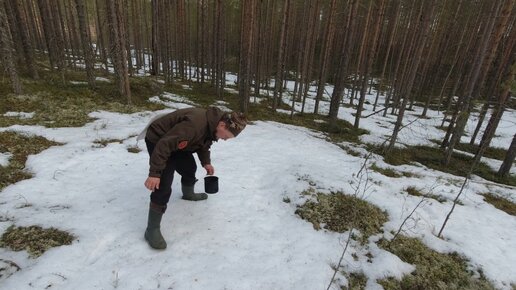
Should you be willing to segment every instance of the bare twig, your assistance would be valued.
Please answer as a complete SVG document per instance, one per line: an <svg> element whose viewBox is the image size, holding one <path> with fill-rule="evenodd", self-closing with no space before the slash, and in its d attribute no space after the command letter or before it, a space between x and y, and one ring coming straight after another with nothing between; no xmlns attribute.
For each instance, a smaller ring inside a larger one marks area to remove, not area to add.
<svg viewBox="0 0 516 290"><path fill-rule="evenodd" d="M402 231L403 227L405 224L414 213L419 206L426 200L426 196L423 196L419 202L414 208L411 213L407 216L401 224L396 233L390 242L391 243L395 240L401 231Z"/></svg>
<svg viewBox="0 0 516 290"><path fill-rule="evenodd" d="M457 203L464 190L469 179L469 177L472 170L470 170L470 173L469 172L466 176L459 192L455 198L451 209L447 215L440 230L438 234L438 237L442 238L442 233L451 215L452 214Z"/></svg>
<svg viewBox="0 0 516 290"><path fill-rule="evenodd" d="M480 153L480 157L474 159L473 163L470 168L464 179L463 183L459 192L455 198L451 209L449 213L448 213L438 234L438 237L442 238L442 233L450 217L453 212L458 201L460 197L464 191L468 182L470 179L471 174L472 174L476 167L480 162L481 155ZM483 152L486 150L487 144L488 143L485 143L480 147L479 152Z"/></svg>
<svg viewBox="0 0 516 290"><path fill-rule="evenodd" d="M362 192L362 197L364 196L369 187L368 186L369 179L368 174L368 170L367 163L369 159L372 155L372 151L366 155L363 162L361 167L356 176L357 181L357 185L353 186L354 190L353 196L357 198L360 192ZM351 225L346 243L338 262L335 267L334 272L330 281L328 285L327 290L329 290L334 280L339 268L341 267L342 263L344 257L350 242L355 226ZM362 187L362 183L365 175L364 185ZM356 220L355 218L351 220Z"/></svg>
<svg viewBox="0 0 516 290"><path fill-rule="evenodd" d="M394 241L403 229L403 228L406 223L412 216L421 205L423 202L427 200L427 198L433 191L437 186L436 187L436 183L433 184L433 185L428 192L429 193L423 194L423 195L421 199L411 212L404 220L401 224L396 233L390 242L391 243Z"/></svg>
<svg viewBox="0 0 516 290"><path fill-rule="evenodd" d="M342 263L343 259L348 247L352 236L353 231L353 227L349 232L345 246L340 257L339 261L334 270L334 272L329 284L328 285L327 290L329 290L334 280L339 268Z"/></svg>
<svg viewBox="0 0 516 290"><path fill-rule="evenodd" d="M382 109L374 112L366 116L361 117L364 118L364 119L379 113L384 111L388 109L390 106L386 106L388 107L385 107Z"/></svg>

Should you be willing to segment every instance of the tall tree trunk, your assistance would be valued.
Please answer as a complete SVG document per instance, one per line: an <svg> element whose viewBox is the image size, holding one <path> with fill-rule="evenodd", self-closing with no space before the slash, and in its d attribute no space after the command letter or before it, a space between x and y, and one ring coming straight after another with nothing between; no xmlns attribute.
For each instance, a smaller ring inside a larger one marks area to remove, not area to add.
<svg viewBox="0 0 516 290"><path fill-rule="evenodd" d="M11 87L14 93L18 95L22 93L22 89L18 74L12 55L12 43L11 32L10 34L7 18L6 16L5 3L6 0L0 0L0 32L1 50L3 58L3 63L7 68L9 75L11 83Z"/></svg>
<svg viewBox="0 0 516 290"><path fill-rule="evenodd" d="M28 23L30 38L30 42L35 44L34 47L40 50L45 50L44 38L40 35L40 26L37 20L39 20L34 12L34 7L35 3L31 0L25 0L25 4L20 6L20 7L24 6L26 9L21 8L20 11L24 12L24 17Z"/></svg>
<svg viewBox="0 0 516 290"><path fill-rule="evenodd" d="M478 98L480 94L481 89L486 79L489 70L494 59L501 39L503 34L506 30L508 22L514 3L514 1L506 1L504 6L502 8L500 19L496 29L494 30L493 35L490 41L491 46L486 59L484 63L479 77L479 81L476 83L477 88L474 92L474 99ZM489 103L491 96L487 96L486 105L482 108L477 126L474 131L470 140L470 144L474 144L479 131L484 119ZM513 32L513 37L516 36Z"/></svg>
<svg viewBox="0 0 516 290"><path fill-rule="evenodd" d="M158 0L152 0L151 5L152 3L152 67L151 74L157 76L159 75L160 71L161 55L159 45L159 20L160 22L159 11Z"/></svg>
<svg viewBox="0 0 516 290"><path fill-rule="evenodd" d="M12 1L12 7L14 14L14 18L20 34L26 65L30 74L33 79L40 79L37 71L35 62L33 54L33 45L31 40L28 34L29 30L24 20L22 15L22 11L24 10L22 1Z"/></svg>
<svg viewBox="0 0 516 290"><path fill-rule="evenodd" d="M400 53L399 51L394 71L390 86L391 86L391 90L387 96L384 106L388 108L390 106L392 96L397 93L398 88L397 87L400 82L399 78L399 69L401 65L403 60L406 56L402 53L408 49L403 49L408 46L406 43L409 36L410 30L406 29L406 31L403 35L400 48L401 48ZM415 2L411 6L410 11L407 17L408 18L407 22L410 22L410 19L413 18L413 14L415 10L416 4ZM396 105L392 105L392 114L395 109ZM387 113L387 109L383 113L384 118Z"/></svg>
<svg viewBox="0 0 516 290"><path fill-rule="evenodd" d="M512 141L510 146L502 163L497 174L501 177L504 178L508 176L509 176L510 170L515 160L516 154L516 134L515 134Z"/></svg>
<svg viewBox="0 0 516 290"><path fill-rule="evenodd" d="M121 0L106 0L108 25L110 32L110 52L115 70L115 77L120 95L126 98L128 104L131 104L131 95L129 83L127 64L127 51L125 45L125 30Z"/></svg>
<svg viewBox="0 0 516 290"><path fill-rule="evenodd" d="M438 109L436 110L440 111L441 106L443 99L444 92L447 83L450 78L455 67L459 61L460 57L460 53L463 49L462 42L463 44L463 40L467 33L468 29L467 30L469 22L470 24L471 13L467 18L466 22L465 27L463 27L460 39L456 48L451 67L444 81L439 94ZM426 116L427 112L427 107L425 107L424 112L423 110L422 116ZM471 41L472 37L470 37L468 42L469 43L465 46L467 50ZM461 6L462 1L459 2L459 3L458 10Z"/></svg>
<svg viewBox="0 0 516 290"><path fill-rule="evenodd" d="M455 145L459 142L463 134L467 121L469 118L470 104L475 84L479 77L480 71L486 52L490 34L493 29L495 18L502 2L495 2L492 7L491 18L482 38L479 49L477 51L476 59L464 94L464 98L459 110L461 111L458 115L455 127L443 160L443 164L448 165L451 159Z"/></svg>
<svg viewBox="0 0 516 290"><path fill-rule="evenodd" d="M430 4L429 10L425 10L423 13L423 18L420 31L421 31L420 37L418 37L418 45L414 54L413 58L414 58L407 80L407 84L402 94L403 100L399 110L397 119L393 133L390 139L388 147L386 149L386 153L390 152L393 149L397 139L398 134L401 128L405 110L413 85L416 75L422 56L423 51L428 37L431 24L430 19L431 21L435 8L436 4L436 0L431 0L429 6ZM421 5L424 7L424 4Z"/></svg>
<svg viewBox="0 0 516 290"><path fill-rule="evenodd" d="M394 20L392 20L392 23L388 42L387 49L382 67L382 71L380 75L377 91L374 104L373 107L373 111L376 111L376 107L378 102L380 92L383 88L384 78L389 58L395 35L396 36L398 29L397 21L398 21L400 14L401 1L398 1L396 5L394 16ZM385 107L385 112L387 109L387 107Z"/></svg>
<svg viewBox="0 0 516 290"><path fill-rule="evenodd" d="M104 65L105 72L106 76L109 73L108 54L106 50L107 45L105 44L104 37L105 32L104 28L104 24L102 20L101 19L101 6L100 8L101 3L100 0L96 0L95 3L97 15L97 41L96 46L98 46L99 47L100 57ZM108 15L105 12L104 15Z"/></svg>
<svg viewBox="0 0 516 290"><path fill-rule="evenodd" d="M379 35L381 24L383 17L384 6L385 2L384 0L380 0L379 6L377 9L376 22L370 43L370 47L367 54L366 58L363 64L363 79L360 98L355 117L354 128L357 129L359 128L359 123L365 99L367 82L368 80L369 74L372 69L373 60L376 53L376 43Z"/></svg>
<svg viewBox="0 0 516 290"><path fill-rule="evenodd" d="M205 73L206 73L205 69L206 57L206 44L207 14L207 0L201 0L201 18L197 20L200 21L201 29L201 33L200 52L200 69L201 69L200 73L201 73L200 77L201 85L205 82Z"/></svg>
<svg viewBox="0 0 516 290"><path fill-rule="evenodd" d="M304 110L306 101L310 87L312 78L312 72L313 60L315 51L315 47L318 35L320 11L319 5L321 0L316 0L313 11L312 20L312 25L309 24L309 33L307 37L307 51L305 51L305 58L303 62L303 70L302 74L303 78L302 80L303 86L303 91L300 90L300 94L303 93L302 106L301 112L304 113Z"/></svg>
<svg viewBox="0 0 516 290"><path fill-rule="evenodd" d="M87 77L89 85L93 89L95 89L94 60L92 53L92 49L90 43L90 38L88 32L88 28L86 18L85 8L84 4L84 0L75 0L79 24L80 33L82 45L83 54L85 62L86 70Z"/></svg>
<svg viewBox="0 0 516 290"><path fill-rule="evenodd" d="M12 41L12 45L13 49L12 54L15 59L15 64L18 67L22 67L27 66L25 56L23 53L23 46L21 36L22 32L17 24L15 17L15 13L12 6L16 4L10 2L13 2L9 0L5 0L5 8L8 26L10 31Z"/></svg>
<svg viewBox="0 0 516 290"><path fill-rule="evenodd" d="M475 156L475 160L479 160L483 156L484 152L489 146L504 112L505 108L510 96L511 92L511 87L515 85L516 67L516 57L512 48L509 52L512 63L510 67L506 70L502 87L502 91L498 99L488 124L485 130L480 143L479 149Z"/></svg>
<svg viewBox="0 0 516 290"><path fill-rule="evenodd" d="M129 12L127 0L123 0L120 2L121 8L121 18L123 22L122 26L124 30L123 31L125 35L123 39L125 45L126 52L125 52L127 64L128 74L132 76L134 68L133 61L131 45L131 39L134 37L131 37L131 25L129 21ZM128 1L132 1L134 0L130 0Z"/></svg>
<svg viewBox="0 0 516 290"><path fill-rule="evenodd" d="M473 92L473 99L477 99L480 95L483 86L490 68L495 57L501 39L507 27L508 21L510 17L512 9L514 5L514 1L505 1L504 5L501 9L501 11L497 18L500 19L496 28L497 29L492 30L488 45L490 45L480 70L478 78L475 84L476 88Z"/></svg>
<svg viewBox="0 0 516 290"><path fill-rule="evenodd" d="M59 11L61 15L61 25L63 28L63 32L65 36L65 49L70 55L71 62L71 66L75 69L77 69L77 59L79 59L79 52L76 50L80 50L81 44L79 38L77 34L79 31L75 24L75 20L79 17L75 15L71 6L73 5L73 1L64 1L63 6L59 5Z"/></svg>
<svg viewBox="0 0 516 290"><path fill-rule="evenodd" d="M242 40L240 48L240 57L239 80L239 87L240 109L244 113L248 112L249 97L251 78L251 73L250 69L252 57L251 53L252 51L252 41L255 36L253 34L254 30L255 8L255 0L244 0L241 5L242 17L243 21L242 25L241 38Z"/></svg>
<svg viewBox="0 0 516 290"><path fill-rule="evenodd" d="M283 8L283 15L280 36L279 48L278 53L276 69L275 81L275 85L272 106L272 110L276 111L278 104L281 100L279 95L282 85L283 79L282 77L284 73L286 66L287 61L286 54L286 46L288 42L289 21L289 17L291 8L291 0L285 0Z"/></svg>
<svg viewBox="0 0 516 290"><path fill-rule="evenodd" d="M328 64L330 59L331 49L333 48L333 44L335 32L335 17L337 9L336 4L337 0L331 0L329 10L329 17L325 31L325 37L324 44L321 56L321 68L319 72L318 82L318 86L315 101L314 113L318 114L319 107L319 103L322 97L325 88L327 75L328 71Z"/></svg>
<svg viewBox="0 0 516 290"><path fill-rule="evenodd" d="M258 24L254 26L255 31L254 32L256 36L253 43L254 54L256 57L254 63L254 73L255 77L254 88L254 93L255 99L260 96L261 73L260 70L261 66L262 50L261 50L263 38L262 35L263 31L262 26L263 18L262 14L263 11L262 6L264 0L257 0L256 23Z"/></svg>
<svg viewBox="0 0 516 290"><path fill-rule="evenodd" d="M51 23L52 23L51 15L49 12L48 4L46 0L38 0L38 4L40 12L40 18L42 21L43 31L45 36L45 40L47 47L51 69L54 70L57 63L57 49L55 45L55 41L54 30Z"/></svg>
<svg viewBox="0 0 516 290"><path fill-rule="evenodd" d="M331 130L337 129L336 123L338 115L338 112L343 95L344 94L345 84L348 72L348 67L351 49L354 40L352 31L353 31L356 21L359 2L358 0L350 0L348 7L348 12L346 18L346 31L350 30L351 32L345 34L339 54L339 63L335 77L336 80L330 102L329 119L329 126Z"/></svg>
<svg viewBox="0 0 516 290"><path fill-rule="evenodd" d="M299 99L301 96L308 89L310 85L309 69L310 61L310 57L312 52L313 44L312 46L313 41L314 29L316 25L316 20L318 9L319 4L319 0L310 0L310 5L308 11L309 16L307 27L307 32L306 36L304 40L304 48L302 62L302 66L300 74L300 87L298 93ZM302 101L302 105L301 112L304 112L306 97L303 97Z"/></svg>

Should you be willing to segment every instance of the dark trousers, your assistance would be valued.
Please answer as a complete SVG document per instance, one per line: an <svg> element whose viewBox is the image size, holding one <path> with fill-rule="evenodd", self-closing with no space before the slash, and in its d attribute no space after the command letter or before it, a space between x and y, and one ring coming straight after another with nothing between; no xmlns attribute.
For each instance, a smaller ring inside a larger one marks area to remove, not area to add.
<svg viewBox="0 0 516 290"><path fill-rule="evenodd" d="M166 205L170 198L172 192L171 187L173 181L174 173L177 171L181 176L181 183L185 185L193 185L196 181L195 174L197 167L192 152L177 151L172 153L168 160L165 168L162 172L160 180L159 188L152 192L150 198L153 203L160 205ZM146 138L145 140L149 156L151 156L156 144L149 142Z"/></svg>

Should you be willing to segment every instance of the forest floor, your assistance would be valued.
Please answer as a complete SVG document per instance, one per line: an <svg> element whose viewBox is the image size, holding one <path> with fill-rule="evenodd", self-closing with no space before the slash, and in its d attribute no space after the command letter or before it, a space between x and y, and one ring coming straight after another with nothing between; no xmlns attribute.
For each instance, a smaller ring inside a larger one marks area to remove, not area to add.
<svg viewBox="0 0 516 290"><path fill-rule="evenodd" d="M449 166L441 166L442 153L436 143L445 133L440 127L443 113L431 109L425 118L420 117L422 108L416 104L406 115L407 127L400 132L398 148L389 155L382 155L379 147L391 134L396 116L377 114L361 120L360 130L353 129L355 106L343 103L339 111L339 131L328 131L329 85L320 105L320 114L301 113L301 103L295 102L295 115L289 116L290 94L285 94L279 113L272 113L269 106L270 91L263 90L260 97L251 97L249 116L252 122L238 138L215 143L212 148L213 164L220 179L220 192L201 202L190 202L180 199L180 178L174 180L173 195L161 227L170 247L163 251L150 250L143 238L146 221L148 194L143 185L148 169L148 156L144 144L136 142L135 137L155 114L193 106L217 106L225 110L239 109L234 75L229 74L224 99L217 99L212 88L194 83L165 84L162 80L148 76L131 78L132 106L117 98L110 75L99 78L97 91L89 90L82 72L70 72L64 85L57 75L47 72L39 82L24 80L25 95L10 96L6 82L0 86L0 149L0 289L219 289L325 289L331 284L331 289L515 289L516 279L513 270L516 265L516 167L507 179L498 179L495 175L514 134L516 111L509 109L504 115L491 147L467 185L441 237L437 235L469 168L474 147L466 145L479 115L473 112L464 137ZM373 89L364 106L363 116L372 114L376 93ZM315 92L311 88L304 110L313 113ZM198 179L205 174L199 164ZM287 82L288 91L293 90L293 82ZM378 111L385 97L380 95Z"/></svg>

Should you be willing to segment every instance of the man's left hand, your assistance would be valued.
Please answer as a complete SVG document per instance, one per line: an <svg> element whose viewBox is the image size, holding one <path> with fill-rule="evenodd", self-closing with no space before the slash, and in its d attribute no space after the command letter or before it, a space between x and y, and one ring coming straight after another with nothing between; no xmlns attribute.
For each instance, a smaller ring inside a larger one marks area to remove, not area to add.
<svg viewBox="0 0 516 290"><path fill-rule="evenodd" d="M213 175L214 173L214 168L211 164L207 164L203 167L206 169L207 173L207 175Z"/></svg>

